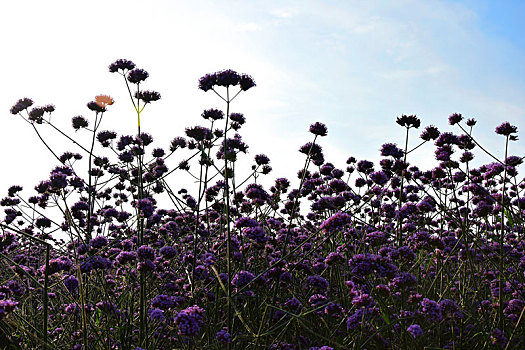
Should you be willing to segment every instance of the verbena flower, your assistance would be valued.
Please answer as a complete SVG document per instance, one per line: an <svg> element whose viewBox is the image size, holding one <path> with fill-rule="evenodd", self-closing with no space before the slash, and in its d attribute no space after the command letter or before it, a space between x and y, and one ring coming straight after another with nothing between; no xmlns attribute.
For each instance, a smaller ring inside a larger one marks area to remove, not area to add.
<svg viewBox="0 0 525 350"><path fill-rule="evenodd" d="M434 140L438 138L440 134L439 130L435 126L431 125L429 126L427 126L422 133L421 132L420 138L426 141Z"/></svg>
<svg viewBox="0 0 525 350"><path fill-rule="evenodd" d="M206 111L205 109L201 115L204 119L219 120L224 118L224 112L220 111L222 110L214 109L207 109Z"/></svg>
<svg viewBox="0 0 525 350"><path fill-rule="evenodd" d="M87 107L91 110L98 113L101 113L106 111L105 107L101 105L94 101L91 101L87 103Z"/></svg>
<svg viewBox="0 0 525 350"><path fill-rule="evenodd" d="M458 124L463 118L461 114L455 113L449 116L449 124L452 125Z"/></svg>
<svg viewBox="0 0 525 350"><path fill-rule="evenodd" d="M195 305L180 311L175 318L175 323L178 328L178 332L180 335L190 337L198 335L198 334L204 325L204 309L203 309L196 305Z"/></svg>
<svg viewBox="0 0 525 350"><path fill-rule="evenodd" d="M415 115L401 115L403 116L396 118L396 123L402 126L409 128L413 127L414 128L419 128L420 124L421 124L420 119Z"/></svg>
<svg viewBox="0 0 525 350"><path fill-rule="evenodd" d="M231 334L227 331L227 327L225 327L220 330L220 331L216 333L216 337L219 342L226 345L231 343L232 339L232 338Z"/></svg>
<svg viewBox="0 0 525 350"><path fill-rule="evenodd" d="M327 128L325 124L319 122L313 123L315 124L310 125L309 131L313 134L319 136L326 136L327 134Z"/></svg>
<svg viewBox="0 0 525 350"><path fill-rule="evenodd" d="M505 122L503 123L497 127L496 126L495 132L498 134L506 136L509 136L514 133L517 133L517 127L512 125L508 122Z"/></svg>
<svg viewBox="0 0 525 350"><path fill-rule="evenodd" d="M135 68L135 64L131 61L124 59L119 59L109 65L109 71L113 73L113 72L117 72L119 70L123 71L127 70L131 70Z"/></svg>
<svg viewBox="0 0 525 350"><path fill-rule="evenodd" d="M422 328L421 330L421 326L417 324L413 324L408 327L407 330L412 336L415 339L423 335L424 334Z"/></svg>
<svg viewBox="0 0 525 350"><path fill-rule="evenodd" d="M138 84L144 81L149 77L149 73L142 69L136 68L128 72L127 79L130 83L137 84Z"/></svg>
<svg viewBox="0 0 525 350"><path fill-rule="evenodd" d="M145 104L160 100L161 96L159 92L148 90L142 90L144 91L139 91L135 93L135 98L142 100Z"/></svg>
<svg viewBox="0 0 525 350"><path fill-rule="evenodd" d="M247 121L242 113L231 113L230 116L230 120L231 120L241 125L242 125Z"/></svg>
<svg viewBox="0 0 525 350"><path fill-rule="evenodd" d="M33 100L32 100L29 98L21 98L23 99L19 99L12 107L10 111L12 115L13 114L15 115L17 114L33 105Z"/></svg>
<svg viewBox="0 0 525 350"><path fill-rule="evenodd" d="M257 165L264 165L269 163L270 161L268 157L266 155L262 154L259 154L255 156L255 161Z"/></svg>

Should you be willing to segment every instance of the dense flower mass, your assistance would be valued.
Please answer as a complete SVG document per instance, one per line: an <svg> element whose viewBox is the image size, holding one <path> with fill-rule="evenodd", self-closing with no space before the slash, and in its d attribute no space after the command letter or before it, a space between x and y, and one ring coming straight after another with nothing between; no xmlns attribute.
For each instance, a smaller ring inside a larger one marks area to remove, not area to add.
<svg viewBox="0 0 525 350"><path fill-rule="evenodd" d="M402 349L431 348L440 349L525 348L525 330L522 326L525 303L525 252L523 220L525 213L525 180L520 173L524 158L508 141L517 140L517 127L506 122L495 128L508 152L491 152L491 163L480 165L471 161L485 150L473 137L474 119L467 119L465 132L461 114L449 115L449 127L459 129L440 132L434 125L426 126L417 142L412 135L422 122L415 115L397 117L406 146L402 149L387 140L381 144L378 162L350 156L342 169L325 158L319 136L327 135L327 126L319 122L310 125L308 139L299 149L303 164L295 177L270 179L270 150L256 150L247 160L250 168L245 170L240 160L249 149L240 131L247 120L242 113L226 114L219 109L206 109L201 115L203 125L190 126L162 147L142 128L128 135L102 129L102 113L114 100L102 94L88 104L94 118L73 117L73 130L86 129L73 136L87 136L84 141L68 136L72 149L56 153L49 173L34 186L11 186L1 198L0 237L0 343L19 349L54 348L83 349L252 349ZM227 69L201 77L198 87L205 91L213 89L231 109L232 98L256 85L251 77ZM145 104L161 99L157 92L140 89L148 74L127 60L117 60L108 67L126 78L124 89L139 117ZM10 111L38 130L46 126L60 130L46 114L54 111L52 104L34 108L32 99L18 100ZM437 164L428 170L412 163L412 152L424 144L434 148L426 157Z"/></svg>

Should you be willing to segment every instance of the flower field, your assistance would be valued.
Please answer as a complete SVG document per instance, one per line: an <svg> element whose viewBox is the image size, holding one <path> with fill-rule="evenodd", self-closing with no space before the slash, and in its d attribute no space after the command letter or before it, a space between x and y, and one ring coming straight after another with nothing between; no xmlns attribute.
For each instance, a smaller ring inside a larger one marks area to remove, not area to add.
<svg viewBox="0 0 525 350"><path fill-rule="evenodd" d="M226 69L199 78L201 93L214 94L225 108L203 110L199 125L189 127L164 149L154 145L153 136L141 130L141 116L148 112L148 105L162 99L158 92L144 89L149 73L123 58L109 65L109 72L122 78L137 120L137 135L122 135L104 128L103 118L115 100L102 94L87 104L91 117L74 116L71 128L90 135L91 143L82 144L51 122L54 105L36 106L30 98L19 99L10 112L34 129L35 135L56 159L48 178L33 187L12 186L1 198L0 247L0 349L325 349L525 349L525 180L517 172L525 156L512 154L512 144L518 141L518 128L505 121L494 130L506 154L502 160L494 156L473 137L476 121L456 113L449 116L450 131L441 131L432 125L423 127L417 115L402 115L392 122L407 137L404 145L384 143L378 164L351 156L343 166L330 163L323 154L322 140L329 130L321 121L308 126L312 138L297 146L305 166L289 178L276 178L267 189L260 181L272 176L271 160L264 154L255 155L248 177L239 177L238 158L247 157L248 147L240 134L249 117L229 111L232 104L256 87L253 77ZM420 169L410 163L410 154L426 143L434 143L437 168ZM68 151L52 149L41 135L39 128L51 128L72 146ZM198 183L195 194L179 186L178 177L184 172ZM472 165L476 153L489 155L494 162L477 167Z"/></svg>

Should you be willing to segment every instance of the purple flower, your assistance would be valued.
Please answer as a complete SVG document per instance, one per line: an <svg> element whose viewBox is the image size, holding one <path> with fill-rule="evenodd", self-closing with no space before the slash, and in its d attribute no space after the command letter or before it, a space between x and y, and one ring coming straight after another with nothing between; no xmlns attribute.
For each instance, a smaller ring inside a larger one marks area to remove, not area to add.
<svg viewBox="0 0 525 350"><path fill-rule="evenodd" d="M290 311L294 313L299 313L302 307L302 305L300 301L296 298L294 297L289 299L283 304L283 308Z"/></svg>
<svg viewBox="0 0 525 350"><path fill-rule="evenodd" d="M440 309L441 307L442 315L445 317L460 319L463 318L463 314L459 306L452 300L448 299L444 299L439 303Z"/></svg>
<svg viewBox="0 0 525 350"><path fill-rule="evenodd" d="M217 78L216 72L211 74L207 74L199 79L199 89L204 90L202 91L207 91L213 88L213 86L216 84Z"/></svg>
<svg viewBox="0 0 525 350"><path fill-rule="evenodd" d="M176 303L174 297L166 295L158 295L152 299L151 303L151 307L154 308L158 308L164 310L170 309L174 307Z"/></svg>
<svg viewBox="0 0 525 350"><path fill-rule="evenodd" d="M79 285L79 281L78 280L75 276L71 275L64 280L64 284L70 293L72 293L77 289Z"/></svg>
<svg viewBox="0 0 525 350"><path fill-rule="evenodd" d="M177 251L174 247L170 246L165 246L161 248L159 252L164 258L165 259L170 259L176 256L178 252Z"/></svg>
<svg viewBox="0 0 525 350"><path fill-rule="evenodd" d="M418 119L416 115L401 115L403 116L396 118L396 123L402 126L409 128L413 127L418 129L421 123L419 117Z"/></svg>
<svg viewBox="0 0 525 350"><path fill-rule="evenodd" d="M215 121L215 120L219 120L224 118L224 114L221 110L215 109L207 109L209 110L205 110L201 115L204 119L211 119Z"/></svg>
<svg viewBox="0 0 525 350"><path fill-rule="evenodd" d="M232 340L232 338L231 334L227 331L227 327L225 327L220 330L220 331L216 333L216 337L219 342L226 345L226 344L230 344Z"/></svg>
<svg viewBox="0 0 525 350"><path fill-rule="evenodd" d="M186 128L185 132L188 137L192 138L197 141L210 140L212 139L212 133L210 129L205 127L200 126L196 126L194 127Z"/></svg>
<svg viewBox="0 0 525 350"><path fill-rule="evenodd" d="M256 86L256 85L252 77L246 74L241 74L239 84L240 82L240 86L243 91L246 91L252 87Z"/></svg>
<svg viewBox="0 0 525 350"><path fill-rule="evenodd" d="M363 318L366 318L367 310L361 308L356 310L353 314L348 317L346 324L347 324L347 328L349 331L353 330L357 328L363 324Z"/></svg>
<svg viewBox="0 0 525 350"><path fill-rule="evenodd" d="M308 301L311 306L315 308L321 305L323 305L327 303L327 299L324 295L320 294L315 294L311 296Z"/></svg>
<svg viewBox="0 0 525 350"><path fill-rule="evenodd" d="M198 335L201 329L204 325L203 315L205 310L196 305L194 305L183 310L179 312L175 318L175 323L178 327L178 332L180 335L189 337Z"/></svg>
<svg viewBox="0 0 525 350"><path fill-rule="evenodd" d="M18 302L8 299L2 299L4 300L0 300L0 320L1 320L9 313L15 310L17 305L18 305Z"/></svg>
<svg viewBox="0 0 525 350"><path fill-rule="evenodd" d="M140 210L145 217L149 217L154 214L153 213L155 209L155 204L153 199L148 198L144 198L135 202L134 205L136 208Z"/></svg>
<svg viewBox="0 0 525 350"><path fill-rule="evenodd" d="M230 116L230 120L231 120L241 125L242 125L247 121L242 113L231 113Z"/></svg>
<svg viewBox="0 0 525 350"><path fill-rule="evenodd" d="M375 183L381 186L387 183L389 179L387 175L382 171L377 171L379 172L373 172L369 175L371 180Z"/></svg>
<svg viewBox="0 0 525 350"><path fill-rule="evenodd" d="M514 133L517 133L517 127L512 125L508 122L505 122L503 123L497 127L496 127L495 131L496 133L501 135L508 136Z"/></svg>
<svg viewBox="0 0 525 350"><path fill-rule="evenodd" d="M506 344L508 340L507 338L501 330L497 328L495 328L490 334L490 338L493 345L497 345L501 347L501 348L505 347Z"/></svg>
<svg viewBox="0 0 525 350"><path fill-rule="evenodd" d="M259 154L255 156L255 161L257 165L264 165L269 163L270 161L268 157L266 155L262 154Z"/></svg>
<svg viewBox="0 0 525 350"><path fill-rule="evenodd" d="M102 113L106 111L106 109L104 106L100 105L96 102L95 101L91 101L87 103L87 107L92 111L94 111L97 113Z"/></svg>
<svg viewBox="0 0 525 350"><path fill-rule="evenodd" d="M235 222L234 226L237 228L251 227L255 227L259 225L258 224L256 220L250 217L241 217Z"/></svg>
<svg viewBox="0 0 525 350"><path fill-rule="evenodd" d="M97 135L97 139L101 144L104 147L109 147L110 143L111 140L115 139L117 135L116 132L105 130L107 131L100 131Z"/></svg>
<svg viewBox="0 0 525 350"><path fill-rule="evenodd" d="M364 293L361 293L361 294L353 298L352 303L354 305L357 307L372 307L376 305L375 301L374 301L373 297L368 294Z"/></svg>
<svg viewBox="0 0 525 350"><path fill-rule="evenodd" d="M441 147L445 145L455 145L459 144L459 137L449 132L445 132L439 135L439 136L434 143L437 146Z"/></svg>
<svg viewBox="0 0 525 350"><path fill-rule="evenodd" d="M11 186L8 190L8 196L10 197L14 197L14 195L18 192L20 192L23 188L21 186L15 185L13 186Z"/></svg>
<svg viewBox="0 0 525 350"><path fill-rule="evenodd" d="M258 226L254 226L256 227L248 227L243 229L242 234L249 239L254 241L258 243L264 243L269 240L268 239L267 235L266 237L266 233L263 228L264 227Z"/></svg>
<svg viewBox="0 0 525 350"><path fill-rule="evenodd" d="M152 152L152 156L156 158L164 157L165 153L164 149L160 148L155 148Z"/></svg>
<svg viewBox="0 0 525 350"><path fill-rule="evenodd" d="M374 167L374 164L370 161L366 160L362 160L357 163L357 170L360 172L365 173L367 174L372 172Z"/></svg>
<svg viewBox="0 0 525 350"><path fill-rule="evenodd" d="M119 59L109 65L109 71L113 73L118 71L119 69L123 71L126 70L130 70L134 68L135 68L135 64L131 61L124 59Z"/></svg>
<svg viewBox="0 0 525 350"><path fill-rule="evenodd" d="M137 68L130 71L127 76L127 80L132 83L134 84L138 84L143 81L147 79L149 76L148 72L142 69Z"/></svg>
<svg viewBox="0 0 525 350"><path fill-rule="evenodd" d="M320 291L326 292L328 290L329 286L329 285L328 281L324 278L320 276L316 275L311 275L313 276L308 276L306 279L307 286L315 290Z"/></svg>
<svg viewBox="0 0 525 350"><path fill-rule="evenodd" d="M326 232L330 232L330 231L343 228L346 224L350 224L352 222L352 218L349 214L341 212L338 212L326 220L321 224L319 228L326 231Z"/></svg>
<svg viewBox="0 0 525 350"><path fill-rule="evenodd" d="M216 85L226 87L238 85L240 81L240 77L238 73L230 69L225 69L227 70L223 70L216 73Z"/></svg>
<svg viewBox="0 0 525 350"><path fill-rule="evenodd" d="M404 151L398 148L396 144L391 143L387 143L382 145L381 152L381 156L391 156L396 159L401 159L404 155Z"/></svg>
<svg viewBox="0 0 525 350"><path fill-rule="evenodd" d="M507 306L504 310L504 312L505 316L512 320L512 321L517 322L522 311L525 306L525 302L523 300L519 299L514 299L510 300Z"/></svg>
<svg viewBox="0 0 525 350"><path fill-rule="evenodd" d="M407 330L413 337L415 339L422 335L423 335L423 331L420 326L421 325L415 324L413 324L407 328Z"/></svg>
<svg viewBox="0 0 525 350"><path fill-rule="evenodd" d="M237 288L240 288L246 285L252 281L255 277L256 276L252 273L248 271L239 271L233 278L231 283Z"/></svg>
<svg viewBox="0 0 525 350"><path fill-rule="evenodd" d="M158 101L161 97L160 93L153 91L148 90L145 90L141 91L137 91L135 94L135 98L142 100L146 104L151 102Z"/></svg>
<svg viewBox="0 0 525 350"><path fill-rule="evenodd" d="M121 265L125 265L125 264L134 262L136 258L136 253L131 251L122 251L116 256L115 260Z"/></svg>
<svg viewBox="0 0 525 350"><path fill-rule="evenodd" d="M145 245L141 246L137 249L137 255L140 261L141 260L154 260L155 256L155 251L152 247Z"/></svg>
<svg viewBox="0 0 525 350"><path fill-rule="evenodd" d="M463 118L461 114L455 113L451 115L450 115L448 120L450 125L454 125L460 122Z"/></svg>
<svg viewBox="0 0 525 350"><path fill-rule="evenodd" d="M29 115L28 119L33 122L35 122L38 124L42 124L43 120L43 118L42 118L45 112L45 111L44 107L35 107L28 113Z"/></svg>
<svg viewBox="0 0 525 350"><path fill-rule="evenodd" d="M434 140L438 138L440 134L439 130L435 126L431 125L429 126L427 126L422 133L421 132L420 138L426 141Z"/></svg>
<svg viewBox="0 0 525 350"><path fill-rule="evenodd" d="M390 286L396 289L403 290L413 287L417 284L417 278L413 275L409 273L400 273L398 276L394 277L390 283Z"/></svg>
<svg viewBox="0 0 525 350"><path fill-rule="evenodd" d="M303 153L304 154L309 155L312 157L318 156L322 155L322 148L320 145L311 143L312 142L309 142L304 145L300 147L299 152Z"/></svg>
<svg viewBox="0 0 525 350"><path fill-rule="evenodd" d="M164 311L158 308L152 308L154 309L150 309L148 313L151 320L157 320L161 321L165 319L164 312Z"/></svg>
<svg viewBox="0 0 525 350"><path fill-rule="evenodd" d="M325 124L319 122L313 123L315 124L310 125L309 131L313 134L319 136L326 136L327 134L327 128Z"/></svg>
<svg viewBox="0 0 525 350"><path fill-rule="evenodd" d="M261 185L253 183L248 185L245 190L246 198L247 196L250 200L251 198L255 205L256 204L262 205L267 200L270 198L269 194L265 191Z"/></svg>
<svg viewBox="0 0 525 350"><path fill-rule="evenodd" d="M390 262L390 260L381 256L373 254L356 254L348 262L351 272L356 275L360 277L364 277L370 274L375 272L379 277L387 277L392 276L398 271L397 267Z"/></svg>
<svg viewBox="0 0 525 350"><path fill-rule="evenodd" d="M436 302L427 298L424 298L421 302L421 310L424 316L431 322L438 322L442 320L442 311L440 305Z"/></svg>
<svg viewBox="0 0 525 350"><path fill-rule="evenodd" d="M15 105L14 104L10 111L10 113L15 115L28 108L33 105L33 101L31 99L27 98L21 98L23 99L19 99Z"/></svg>
<svg viewBox="0 0 525 350"><path fill-rule="evenodd" d="M76 116L72 118L72 125L75 130L79 130L79 129L88 127L89 125L88 121L83 117L81 116Z"/></svg>
<svg viewBox="0 0 525 350"><path fill-rule="evenodd" d="M69 258L65 257L60 257L58 258L49 260L49 267L48 274L53 274L62 271L69 271L73 265L72 261ZM45 264L42 268L42 271L45 271Z"/></svg>
<svg viewBox="0 0 525 350"><path fill-rule="evenodd" d="M108 244L108 241L106 237L102 236L98 236L94 238L93 238L90 243L91 247L98 249L104 247Z"/></svg>

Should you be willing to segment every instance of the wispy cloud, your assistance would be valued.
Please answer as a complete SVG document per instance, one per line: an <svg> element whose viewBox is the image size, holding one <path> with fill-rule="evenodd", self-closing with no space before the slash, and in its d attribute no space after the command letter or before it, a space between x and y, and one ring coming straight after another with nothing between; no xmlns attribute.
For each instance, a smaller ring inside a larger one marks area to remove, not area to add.
<svg viewBox="0 0 525 350"><path fill-rule="evenodd" d="M290 18L295 16L301 11L297 8L292 7L288 7L286 8L279 8L271 10L270 13L274 16L280 18Z"/></svg>

